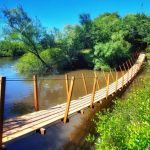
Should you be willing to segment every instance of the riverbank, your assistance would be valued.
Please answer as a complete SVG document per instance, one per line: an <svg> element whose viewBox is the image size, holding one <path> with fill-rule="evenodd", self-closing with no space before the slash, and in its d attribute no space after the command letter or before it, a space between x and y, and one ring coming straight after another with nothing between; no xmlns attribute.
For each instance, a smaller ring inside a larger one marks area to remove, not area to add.
<svg viewBox="0 0 150 150"><path fill-rule="evenodd" d="M121 99L117 99L113 108L114 109L110 109L106 110L102 113L102 112L98 113L94 122L96 131L95 134L90 134L87 139L91 144L93 149L103 150L104 149L137 149L141 150L146 149L150 149L149 138L150 133L149 131L150 127L149 120L150 108L149 110L150 89L149 76L150 74L149 69L149 65L145 67L145 71L133 82L134 89L130 91L128 91L127 96L123 96Z"/></svg>

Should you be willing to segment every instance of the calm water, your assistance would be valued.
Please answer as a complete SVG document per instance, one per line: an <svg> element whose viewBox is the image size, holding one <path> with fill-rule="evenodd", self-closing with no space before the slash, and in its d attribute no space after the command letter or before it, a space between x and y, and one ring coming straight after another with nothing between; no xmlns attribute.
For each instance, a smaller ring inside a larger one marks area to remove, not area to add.
<svg viewBox="0 0 150 150"><path fill-rule="evenodd" d="M0 58L0 76L6 76L7 79L6 84L6 89L5 110L5 118L9 118L9 117L21 115L29 112L33 112L33 82L31 81L24 81L25 78L26 80L26 76L24 76L18 73L15 67L16 60L9 58ZM66 96L65 75L63 74L59 75L54 75L43 77L38 78L39 103L40 109L46 109L49 107L60 104L66 101ZM75 75L75 82L74 86L72 99L78 98L79 97L85 95L84 85L83 84L82 75L80 74L84 73L86 80L87 85L88 93L91 93L93 84L94 71L90 70L79 70L75 71L72 71L68 72L69 79L70 78ZM99 83L101 88L105 86L106 84L104 76L102 72L97 72L97 74L99 78ZM32 75L31 77L28 77L28 79L32 79ZM106 75L109 73L105 73ZM20 80L22 81L18 81L18 79ZM112 83L112 78L111 81Z"/></svg>

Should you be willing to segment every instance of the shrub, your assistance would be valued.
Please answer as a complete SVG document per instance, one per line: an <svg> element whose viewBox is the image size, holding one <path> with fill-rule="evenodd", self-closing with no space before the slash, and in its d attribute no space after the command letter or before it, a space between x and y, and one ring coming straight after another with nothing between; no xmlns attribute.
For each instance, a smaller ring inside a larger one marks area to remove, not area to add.
<svg viewBox="0 0 150 150"><path fill-rule="evenodd" d="M120 40L114 40L114 39L106 43L97 43L95 47L94 48L95 52L94 50L94 60L95 68L97 69L101 69L101 66L98 64L102 64L102 68L104 66L109 66L115 68L113 67L118 67L118 64L120 64L129 58L129 52L130 44L122 39Z"/></svg>
<svg viewBox="0 0 150 150"><path fill-rule="evenodd" d="M18 61L16 66L19 71L19 72L23 73L32 74L38 74L40 75L49 73L47 71L47 69L35 55L31 53L28 53L26 54L22 57ZM40 53L41 58L47 63L47 65L51 66L53 69L53 71L56 71L59 67L60 69L62 64L63 65L61 62L63 58L63 56L61 54L61 50L57 48L53 48L45 50Z"/></svg>
<svg viewBox="0 0 150 150"><path fill-rule="evenodd" d="M150 142L149 144L150 138L150 126L149 122L150 118L149 114L150 114L149 104L150 100L150 88L148 84L145 88L135 91L129 96L127 100L123 101L119 101L117 100L113 110L111 113L109 110L105 110L104 114L100 113L97 114L97 118L95 121L96 129L98 136L97 136L89 135L88 140L94 143L95 149L103 150L104 149L114 150L117 149L137 149L139 150L150 149Z"/></svg>

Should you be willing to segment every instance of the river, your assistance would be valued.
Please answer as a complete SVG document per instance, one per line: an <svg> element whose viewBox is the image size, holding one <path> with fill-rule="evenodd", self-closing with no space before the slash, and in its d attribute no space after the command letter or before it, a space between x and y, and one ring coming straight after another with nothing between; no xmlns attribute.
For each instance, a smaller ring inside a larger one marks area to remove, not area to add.
<svg viewBox="0 0 150 150"><path fill-rule="evenodd" d="M17 61L17 59L7 58L0 58L0 76L6 76L6 88L5 109L5 114L4 112L5 119L8 118L12 117L17 116L31 112L33 112L33 81L29 81L27 80L32 80L32 76L28 77L17 72L15 65ZM42 77L38 77L38 82L39 104L40 110L42 109L46 109L52 106L60 104L66 101L66 92L65 77L65 73L63 74L55 75L51 75ZM86 81L88 93L91 93L92 91L94 76L94 72L93 70L89 70L83 69L85 70L79 70L67 72L69 79L73 76L75 76L75 82L73 92L72 99L75 99L81 96L85 95L84 85L83 82L82 77L82 73L84 73ZM99 83L101 88L105 86L107 84L106 83L103 72L97 72L97 74L99 78ZM107 76L108 72L104 74ZM111 80L110 82L112 82L112 77Z"/></svg>

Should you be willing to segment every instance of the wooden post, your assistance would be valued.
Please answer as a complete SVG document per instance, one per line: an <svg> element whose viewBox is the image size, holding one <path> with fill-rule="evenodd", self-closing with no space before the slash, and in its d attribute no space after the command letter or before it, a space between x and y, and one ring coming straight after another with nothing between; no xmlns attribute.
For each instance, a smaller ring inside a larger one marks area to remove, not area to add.
<svg viewBox="0 0 150 150"><path fill-rule="evenodd" d="M135 54L136 52L136 58L138 58L138 54L136 50Z"/></svg>
<svg viewBox="0 0 150 150"><path fill-rule="evenodd" d="M110 68L110 73L113 80L114 80L114 77Z"/></svg>
<svg viewBox="0 0 150 150"><path fill-rule="evenodd" d="M107 81L106 76L104 71L103 70L103 75L105 79L106 83Z"/></svg>
<svg viewBox="0 0 150 150"><path fill-rule="evenodd" d="M123 65L125 73L127 70L127 82L128 80L128 71L125 65L125 62Z"/></svg>
<svg viewBox="0 0 150 150"><path fill-rule="evenodd" d="M129 68L130 70L128 63L128 61L126 61L127 69L127 80L129 83Z"/></svg>
<svg viewBox="0 0 150 150"><path fill-rule="evenodd" d="M119 64L119 68L122 74L122 69L120 65Z"/></svg>
<svg viewBox="0 0 150 150"><path fill-rule="evenodd" d="M106 93L106 100L108 98L109 90L109 80L110 78L108 73L107 80Z"/></svg>
<svg viewBox="0 0 150 150"><path fill-rule="evenodd" d="M130 65L129 59L127 62L129 62L127 64L129 68L129 76L131 80L131 70L130 72L132 65Z"/></svg>
<svg viewBox="0 0 150 150"><path fill-rule="evenodd" d="M131 60L133 66L134 64L133 58L132 57Z"/></svg>
<svg viewBox="0 0 150 150"><path fill-rule="evenodd" d="M96 78L97 76L97 84L98 89L99 91L100 87L98 80L98 77L95 71L94 74Z"/></svg>
<svg viewBox="0 0 150 150"><path fill-rule="evenodd" d="M2 142L3 134L3 128L4 114L4 110L5 96L6 81L6 77L0 77L0 149L4 148L3 147L2 143L3 144Z"/></svg>
<svg viewBox="0 0 150 150"><path fill-rule="evenodd" d="M132 67L131 61L129 60L130 67Z"/></svg>
<svg viewBox="0 0 150 150"><path fill-rule="evenodd" d="M88 93L86 83L85 78L83 73L82 72L82 76L84 87L86 96Z"/></svg>
<svg viewBox="0 0 150 150"><path fill-rule="evenodd" d="M130 69L128 62L127 60L126 63L128 70Z"/></svg>
<svg viewBox="0 0 150 150"><path fill-rule="evenodd" d="M131 74L130 78L132 78L133 74L133 67L130 60L129 59L129 63L131 68Z"/></svg>
<svg viewBox="0 0 150 150"><path fill-rule="evenodd" d="M39 111L39 107L38 98L38 86L37 79L37 75L34 75L33 78L34 92L34 109L35 111Z"/></svg>
<svg viewBox="0 0 150 150"><path fill-rule="evenodd" d="M124 71L122 71L122 89L124 85Z"/></svg>
<svg viewBox="0 0 150 150"><path fill-rule="evenodd" d="M124 63L123 62L124 71L128 71L127 70Z"/></svg>
<svg viewBox="0 0 150 150"><path fill-rule="evenodd" d="M73 90L74 82L75 78L74 75L71 79L71 81L68 94L67 99L66 108L64 116L63 122L66 123L68 119L68 114L69 112L71 99Z"/></svg>
<svg viewBox="0 0 150 150"><path fill-rule="evenodd" d="M96 85L97 81L97 77L95 75L94 81L92 93L91 102L90 108L93 108L94 99L95 95Z"/></svg>
<svg viewBox="0 0 150 150"><path fill-rule="evenodd" d="M69 87L68 78L68 74L65 74L65 78L66 88L66 94L68 97Z"/></svg>
<svg viewBox="0 0 150 150"><path fill-rule="evenodd" d="M116 70L116 91L117 93L118 83L118 72Z"/></svg>

